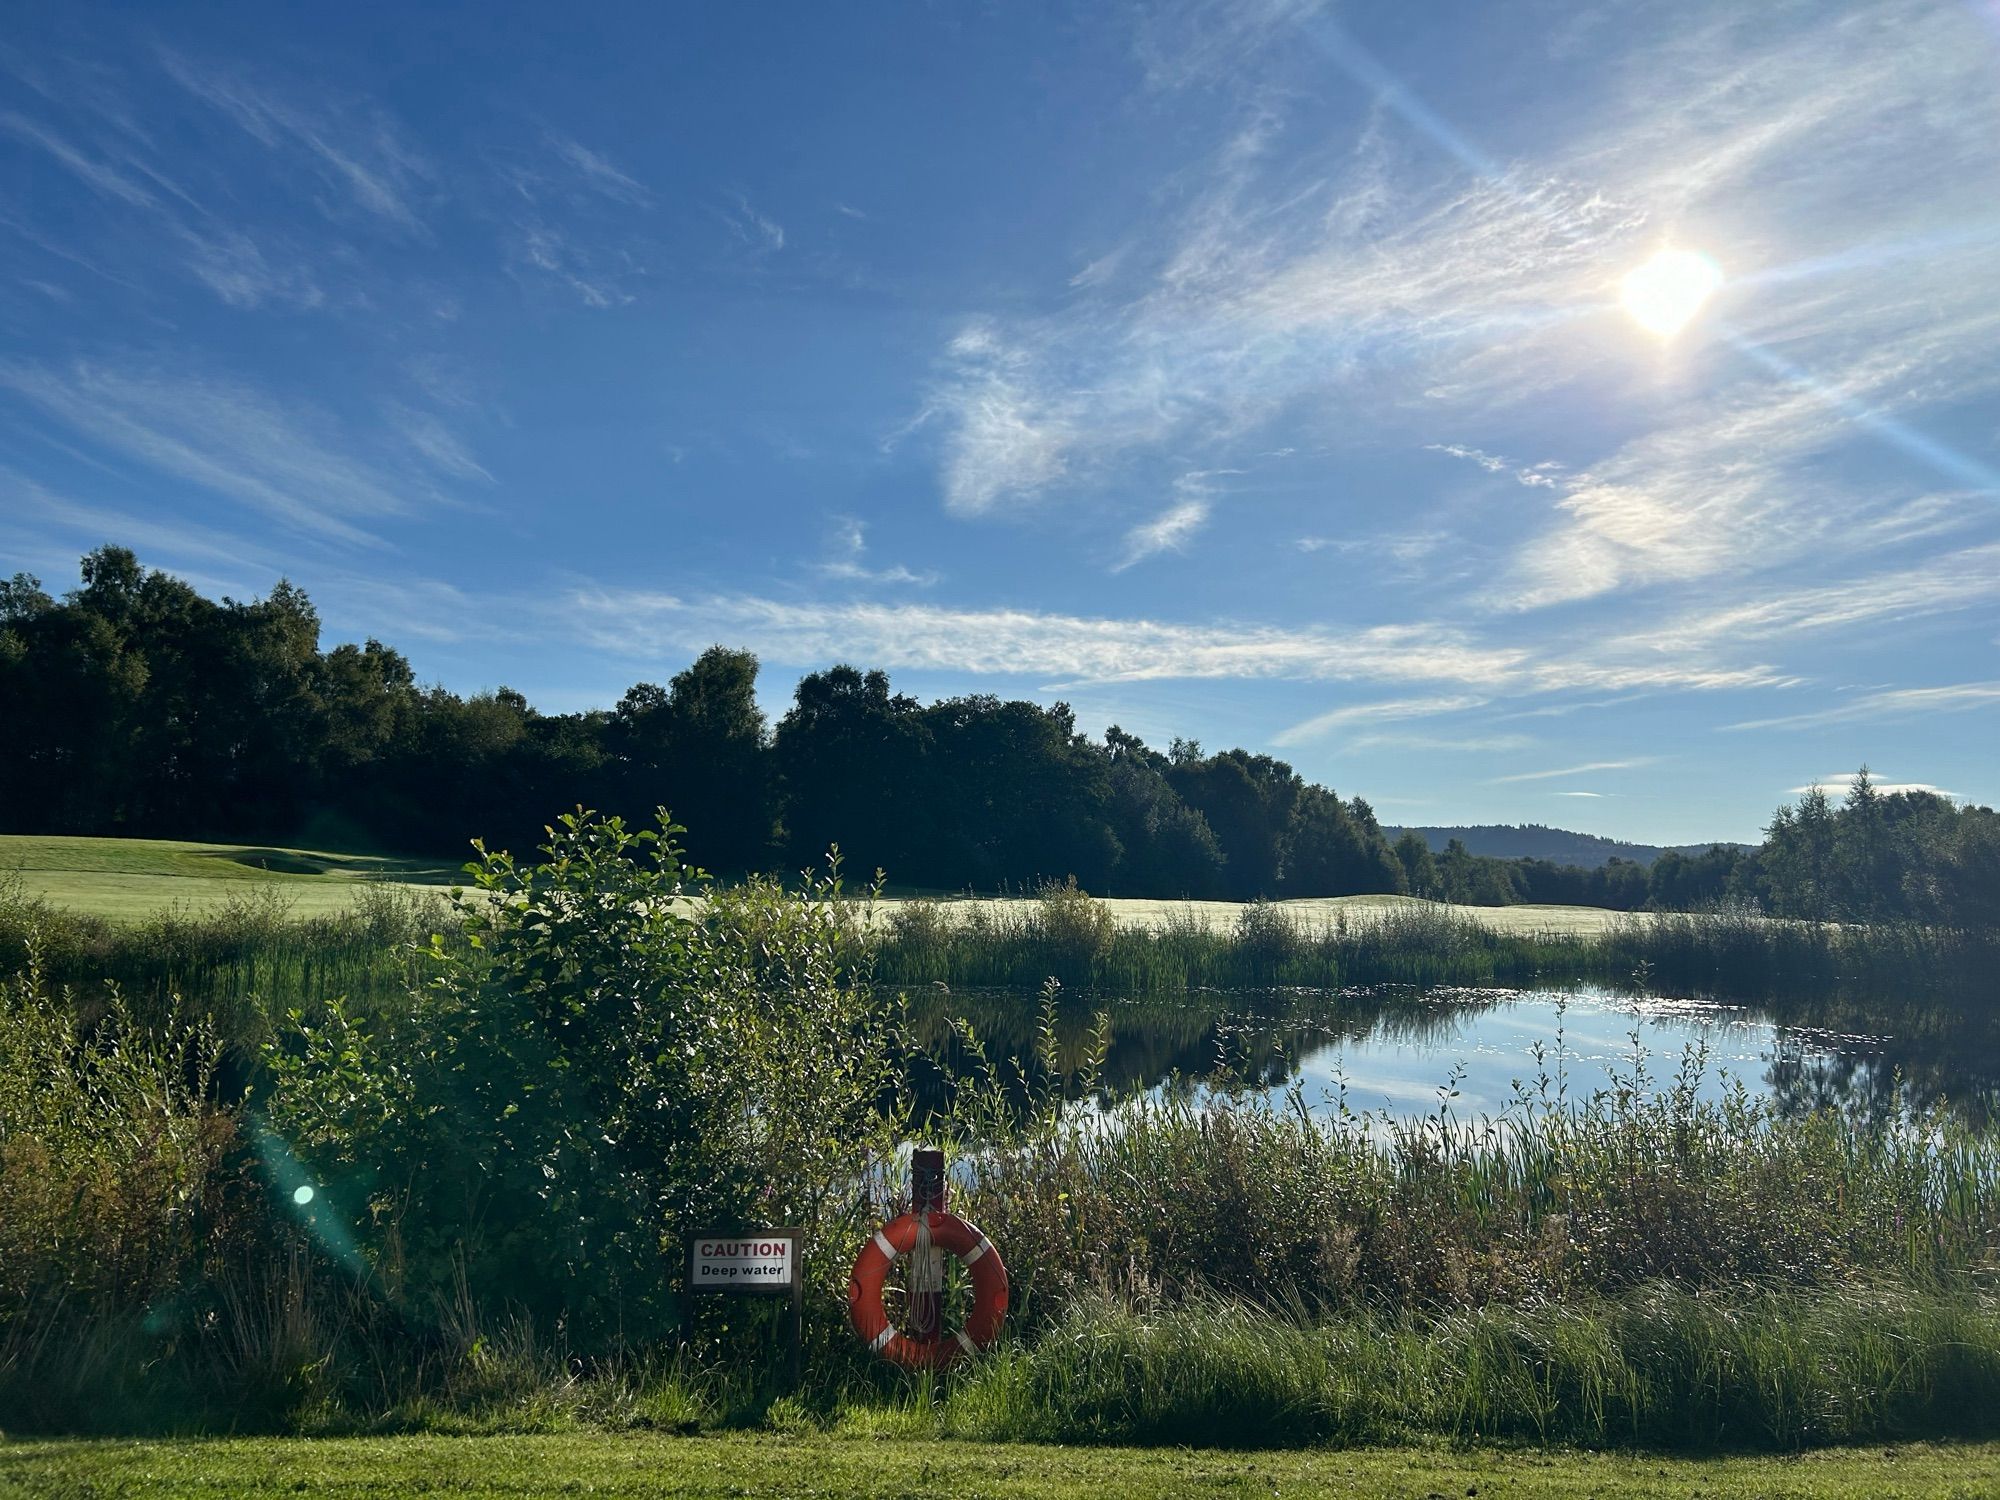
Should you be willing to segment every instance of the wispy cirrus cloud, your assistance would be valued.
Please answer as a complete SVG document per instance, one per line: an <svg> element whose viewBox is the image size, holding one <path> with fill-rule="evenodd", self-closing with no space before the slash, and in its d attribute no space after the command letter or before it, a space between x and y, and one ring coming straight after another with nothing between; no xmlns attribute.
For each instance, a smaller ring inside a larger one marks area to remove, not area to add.
<svg viewBox="0 0 2000 1500"><path fill-rule="evenodd" d="M730 207L717 211L734 237L747 252L757 257L773 254L783 249L786 243L785 228L773 218L756 207L746 193L738 191L730 195Z"/></svg>
<svg viewBox="0 0 2000 1500"><path fill-rule="evenodd" d="M387 112L366 100L340 99L296 79L281 80L162 47L157 55L164 72L181 88L228 119L260 145L307 168L327 191L314 197L328 213L340 218L340 209L355 210L413 237L428 235L421 209L436 169Z"/></svg>
<svg viewBox="0 0 2000 1500"><path fill-rule="evenodd" d="M1122 572L1144 560L1164 552L1183 552L1188 542L1207 525L1211 512L1210 481L1214 476L1210 471L1196 471L1181 476L1175 483L1176 500L1152 518L1129 529L1125 535L1122 555L1110 571Z"/></svg>
<svg viewBox="0 0 2000 1500"><path fill-rule="evenodd" d="M654 200L651 192L635 179L612 163L608 158L573 138L552 129L544 128L544 140L548 149L556 158L571 168L582 186L601 195L637 208L649 208Z"/></svg>
<svg viewBox="0 0 2000 1500"><path fill-rule="evenodd" d="M150 209L158 207L159 201L154 192L117 167L95 158L73 145L52 129L13 111L0 112L0 130L37 146L62 167L101 195L133 207Z"/></svg>
<svg viewBox="0 0 2000 1500"><path fill-rule="evenodd" d="M1845 722L1901 719L1946 713L1959 713L2000 706L2000 682L1988 681L1868 692L1825 707L1801 713L1747 720L1721 726L1724 731L1738 731L1814 727Z"/></svg>
<svg viewBox="0 0 2000 1500"><path fill-rule="evenodd" d="M1113 573L1125 571L1139 562L1164 552L1185 550L1186 543L1207 524L1210 512L1209 501L1198 497L1178 501L1150 520L1133 527L1126 533L1124 554L1112 568Z"/></svg>
<svg viewBox="0 0 2000 1500"><path fill-rule="evenodd" d="M628 279L640 273L641 268L621 251L608 262L604 254L546 219L531 217L517 223L510 244L510 264L521 271L549 278L568 290L587 307L604 309L628 305L637 295L629 289Z"/></svg>
<svg viewBox="0 0 2000 1500"><path fill-rule="evenodd" d="M301 403L278 404L265 395L227 380L182 377L79 361L64 367L13 361L0 363L0 384L94 444L266 514L299 531L351 544L382 545L366 523L408 513L413 497L375 464L355 455L354 435Z"/></svg>
<svg viewBox="0 0 2000 1500"><path fill-rule="evenodd" d="M567 625L590 643L632 657L670 655L725 636L775 660L794 664L858 658L893 668L946 670L1100 683L1219 678L1320 680L1354 677L1376 680L1464 680L1479 674L1520 674L1525 664L1522 651L1477 647L1446 632L1397 628L1344 632L1078 616L1029 610L962 608L909 604L792 602L739 594L696 596L591 587L572 590L560 614Z"/></svg>
<svg viewBox="0 0 2000 1500"><path fill-rule="evenodd" d="M833 531L829 541L829 557L813 565L814 571L828 578L849 582L929 587L938 581L938 574L930 571L918 572L899 564L882 567L869 567L865 561L867 550L865 523L851 516L833 517Z"/></svg>
<svg viewBox="0 0 2000 1500"><path fill-rule="evenodd" d="M169 564L206 583L220 583L219 593L254 594L258 580L281 576L286 570L283 555L235 533L218 530L157 512L149 513L61 493L16 470L0 467L0 493L15 518L33 522L38 533L66 538L65 547L79 552L112 539L134 548L155 564Z"/></svg>
<svg viewBox="0 0 2000 1500"><path fill-rule="evenodd" d="M1274 736L1274 744L1291 746L1319 738L1333 731L1357 724L1404 720L1453 713L1484 706L1489 700L1479 695L1453 694L1344 705L1291 725Z"/></svg>
<svg viewBox="0 0 2000 1500"><path fill-rule="evenodd" d="M126 96L137 80L119 75L101 76L70 59L35 87L60 125L14 112L0 113L0 133L31 144L93 191L108 210L103 222L88 226L100 253L128 263L131 274L114 274L75 247L41 234L26 235L40 248L136 291L159 265L179 269L236 309L275 305L311 310L331 305L327 270L347 253L321 230L313 236L271 226L268 206L252 211L245 202L254 198L223 164L232 157L226 148L174 157L170 174L162 138L143 121ZM332 202L323 180L316 192L297 193L297 184L315 174L298 171L290 149L272 182L283 199ZM287 115L330 152L339 156L336 126ZM364 191L362 199L401 223L407 215ZM196 79L184 59L174 58L166 65L186 82ZM149 98L150 113L169 116L170 97ZM259 124L265 144L281 145L263 121ZM65 238L76 238L77 225L65 225Z"/></svg>
<svg viewBox="0 0 2000 1500"><path fill-rule="evenodd" d="M509 268L523 281L556 285L587 307L606 310L635 302L636 288L647 273L647 243L635 234L632 225L645 222L655 203L653 192L601 152L547 125L533 146L495 161L495 171L509 192L501 209L503 246Z"/></svg>
<svg viewBox="0 0 2000 1500"><path fill-rule="evenodd" d="M1371 732L1349 736L1344 742L1347 748L1355 750L1397 750L1433 752L1484 754L1510 753L1534 747L1539 742L1527 735L1470 733L1462 735L1394 732Z"/></svg>
<svg viewBox="0 0 2000 1500"><path fill-rule="evenodd" d="M1524 486L1553 489L1559 486L1558 476L1565 466L1552 460L1530 465L1518 465L1512 460L1461 444L1444 444L1432 443L1425 446L1429 449L1474 464L1488 473L1509 473L1516 482Z"/></svg>
<svg viewBox="0 0 2000 1500"><path fill-rule="evenodd" d="M562 624L590 644L637 658L671 655L727 637L786 664L861 658L887 667L1040 677L1064 684L1216 679L1452 684L1482 704L1497 694L1533 695L1585 689L1718 691L1771 685L1788 680L1767 667L1710 661L1608 659L1588 650L1553 649L1492 640L1443 624L1287 628L1243 622L1182 623L1141 618L1090 617L1035 610L778 600L740 592L691 595L593 586L573 589L558 613ZM1367 705L1350 717L1344 708L1315 732L1365 718L1449 711L1425 700L1400 700L1388 710Z"/></svg>
<svg viewBox="0 0 2000 1500"><path fill-rule="evenodd" d="M1166 453L1209 460L1303 406L1408 430L1412 412L1498 431L1556 392L1587 389L1616 397L1626 433L1524 464L1459 442L1432 447L1512 478L1543 504L1517 508L1484 608L1518 613L1644 586L1741 599L1776 570L1813 559L1876 557L1978 522L1974 496L1942 502L1937 479L1979 472L1976 464L1925 465L1926 440L1887 443L1889 418L1918 435L1925 407L1991 390L2000 376L1986 352L2000 339L2000 275L1992 235L1932 232L1987 220L2000 186L2000 98L1963 8L1920 0L1881 0L1838 28L1808 26L1799 10L1678 9L1635 19L1639 37L1620 70L1582 81L1553 132L1520 131L1516 158L1490 160L1308 6L1173 7L1147 24L1148 77L1171 89L1230 74L1276 43L1307 56L1320 47L1379 104L1354 142L1277 152L1289 124L1282 90L1252 98L1233 134L1173 177L1172 208L1122 255L1115 275L1064 276L1060 311L977 318L962 328L929 404L945 504L959 515L999 515L1060 493L1069 516L1116 515L1115 478ZM1733 343L1689 341L1668 362L1645 344L1614 307L1617 277L1678 231L1701 234L1745 290L1723 294ZM1408 127L1434 170L1413 170ZM1828 257L1827 242L1881 249ZM1783 363L1740 353L1783 348Z"/></svg>
<svg viewBox="0 0 2000 1500"><path fill-rule="evenodd" d="M1631 759L1589 762L1571 766L1488 778L1488 784L1501 785L1555 779L1598 772L1631 769L1655 763L1659 757L1641 757Z"/></svg>

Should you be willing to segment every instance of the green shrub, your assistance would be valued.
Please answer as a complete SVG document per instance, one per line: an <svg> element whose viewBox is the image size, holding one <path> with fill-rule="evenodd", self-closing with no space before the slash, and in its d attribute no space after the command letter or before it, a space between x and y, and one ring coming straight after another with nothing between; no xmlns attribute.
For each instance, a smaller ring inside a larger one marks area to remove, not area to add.
<svg viewBox="0 0 2000 1500"><path fill-rule="evenodd" d="M716 891L682 862L670 822L655 834L583 812L562 818L538 864L488 852L470 869L476 893L457 902L460 942L435 944L432 976L401 1011L356 1016L337 1004L269 1050L270 1118L390 1299L421 1310L466 1284L483 1305L517 1309L581 1349L656 1340L674 1326L679 1247L700 1226L801 1224L821 1272L847 1251L864 1211L858 1167L894 1137L898 1017L873 997L860 923L833 872L794 896L764 880Z"/></svg>

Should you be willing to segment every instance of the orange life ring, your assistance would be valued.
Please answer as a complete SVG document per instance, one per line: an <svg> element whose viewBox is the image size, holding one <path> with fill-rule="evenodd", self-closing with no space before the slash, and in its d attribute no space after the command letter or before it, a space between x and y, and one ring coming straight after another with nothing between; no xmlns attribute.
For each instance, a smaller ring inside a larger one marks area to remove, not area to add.
<svg viewBox="0 0 2000 1500"><path fill-rule="evenodd" d="M905 1214L882 1227L862 1248L851 1272L848 1292L851 1323L857 1335L874 1352L907 1368L942 1369L990 1345L998 1334L1008 1308L1009 1286L1006 1270L997 1250L982 1232L963 1219L946 1211L921 1215ZM885 1278L894 1261L913 1252L926 1229L933 1247L957 1258L972 1277L974 1305L964 1328L934 1341L919 1340L902 1333L889 1320L882 1297Z"/></svg>

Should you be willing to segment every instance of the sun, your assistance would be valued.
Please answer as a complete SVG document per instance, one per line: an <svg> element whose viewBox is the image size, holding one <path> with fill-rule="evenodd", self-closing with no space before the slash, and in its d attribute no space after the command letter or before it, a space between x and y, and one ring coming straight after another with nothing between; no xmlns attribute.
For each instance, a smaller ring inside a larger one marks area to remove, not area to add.
<svg viewBox="0 0 2000 1500"><path fill-rule="evenodd" d="M1620 284L1620 300L1627 313L1645 329L1663 339L1672 339L1694 318L1724 280L1720 268L1706 256L1692 250L1662 249L1650 259L1626 274Z"/></svg>

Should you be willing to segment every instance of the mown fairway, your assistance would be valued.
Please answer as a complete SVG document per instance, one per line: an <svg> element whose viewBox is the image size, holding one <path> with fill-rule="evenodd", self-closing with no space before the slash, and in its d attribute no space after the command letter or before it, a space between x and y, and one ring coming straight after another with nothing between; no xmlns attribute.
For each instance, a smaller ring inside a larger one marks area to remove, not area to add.
<svg viewBox="0 0 2000 1500"><path fill-rule="evenodd" d="M0 878L18 870L25 892L58 906L114 920L135 920L176 905L205 910L268 888L291 904L297 915L310 916L345 909L361 882L433 887L450 885L461 870L448 860L408 860L251 845L215 844L137 839L0 835ZM1593 907L1520 905L1454 908L1496 931L1595 935L1626 914ZM1293 899L1276 905L1310 925L1365 922L1390 911L1437 905L1401 895ZM1174 915L1191 914L1225 931L1243 908L1232 902L1112 898L1103 903L1122 926L1154 926ZM1031 897L982 898L982 904L1000 910L1031 907ZM879 904L878 918L891 912L904 898L890 897ZM964 898L945 898L947 910L964 905Z"/></svg>
<svg viewBox="0 0 2000 1500"><path fill-rule="evenodd" d="M300 915L314 915L347 908L361 882L434 886L448 882L459 872L453 864L258 846L137 839L0 835L0 879L18 870L23 892L58 906L116 920L135 920L179 904L204 910L268 890L280 895Z"/></svg>
<svg viewBox="0 0 2000 1500"><path fill-rule="evenodd" d="M1137 1497L1197 1495L1441 1497L1787 1497L1993 1496L2000 1493L2000 1446L1828 1450L1793 1458L1684 1460L1643 1456L1477 1450L1268 1452L1102 1449L741 1435L689 1438L653 1435L28 1443L0 1446L0 1493L25 1497L152 1496L229 1500L257 1496L357 1497L430 1492L470 1497L584 1493L601 1496L1018 1496Z"/></svg>

